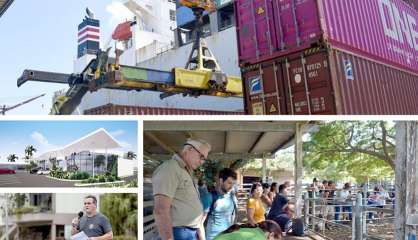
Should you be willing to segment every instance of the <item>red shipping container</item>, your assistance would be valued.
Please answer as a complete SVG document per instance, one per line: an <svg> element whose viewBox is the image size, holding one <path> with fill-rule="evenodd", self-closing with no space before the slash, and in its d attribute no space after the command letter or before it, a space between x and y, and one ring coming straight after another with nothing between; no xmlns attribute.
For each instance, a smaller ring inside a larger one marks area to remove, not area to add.
<svg viewBox="0 0 418 240"><path fill-rule="evenodd" d="M274 0L237 0L235 4L237 23L237 31L240 65L254 64L320 45L331 45L333 49L338 49L413 72L418 73L418 12L400 0ZM255 21L255 19L264 19L264 21ZM273 24L265 24L274 20Z"/></svg>
<svg viewBox="0 0 418 240"><path fill-rule="evenodd" d="M386 114L397 115L418 114L418 75L395 68L372 60L335 49L318 47L301 52L267 61L243 68L243 77L246 114L281 114L319 114L323 115L334 114L371 114L382 115Z"/></svg>

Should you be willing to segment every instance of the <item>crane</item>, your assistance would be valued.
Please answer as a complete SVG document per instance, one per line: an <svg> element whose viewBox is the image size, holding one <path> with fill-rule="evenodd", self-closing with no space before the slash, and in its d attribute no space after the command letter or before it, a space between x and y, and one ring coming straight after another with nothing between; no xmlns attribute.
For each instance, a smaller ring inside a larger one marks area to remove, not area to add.
<svg viewBox="0 0 418 240"><path fill-rule="evenodd" d="M223 73L217 61L207 46L203 38L203 15L204 11L210 12L215 10L215 6L214 1L208 0L194 1L196 0L181 0L180 3L185 6L191 8L196 18L196 22L194 33L196 37L190 55L186 64L185 68L173 68L172 71L164 71L119 64L119 58L122 53L119 49L115 49L116 58L109 57L109 52L111 48L97 51L96 56L86 67L81 73L58 73L41 71L28 69L24 70L21 76L17 81L17 86L19 87L28 81L35 81L67 84L71 87L64 95L56 98L50 114L71 114L80 103L84 95L88 92L93 92L103 88L123 90L147 90L160 92L161 99L177 94L196 97L203 95L224 97L237 96L241 97L243 91L241 78L229 76ZM123 30L130 24L125 22L121 29ZM116 40L121 38L115 35Z"/></svg>
<svg viewBox="0 0 418 240"><path fill-rule="evenodd" d="M189 8L192 10L195 17L195 24L194 31L195 39L187 62L185 68L174 68L176 80L175 78L176 83L193 87L197 84L205 83L212 89L220 91L224 91L227 89L227 85L231 82L239 81L239 78L235 77L229 77L224 73L222 71L215 57L207 45L203 37L203 15L204 11L211 12L215 11L216 6L213 0L180 0L180 4Z"/></svg>
<svg viewBox="0 0 418 240"><path fill-rule="evenodd" d="M3 105L0 110L0 114L3 115L5 115L6 112L21 106L33 101L41 97L45 96L45 94L40 94L42 95L39 95L35 97L30 98L17 104L10 106Z"/></svg>
<svg viewBox="0 0 418 240"><path fill-rule="evenodd" d="M215 3L213 0L180 0L180 4L187 7L191 8L192 10L195 9L199 8L209 12L213 12L216 8Z"/></svg>

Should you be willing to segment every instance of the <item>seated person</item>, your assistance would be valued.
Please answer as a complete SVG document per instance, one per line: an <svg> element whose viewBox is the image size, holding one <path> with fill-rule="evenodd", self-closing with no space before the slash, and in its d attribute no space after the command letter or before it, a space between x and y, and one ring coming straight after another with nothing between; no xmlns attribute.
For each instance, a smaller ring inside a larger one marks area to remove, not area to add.
<svg viewBox="0 0 418 240"><path fill-rule="evenodd" d="M274 200L271 208L269 213L267 217L267 219L272 220L278 223L285 233L292 229L291 228L292 224L293 210L292 211L293 204L289 204L289 199L287 198L288 192L288 188L283 184L279 186L279 192L275 199Z"/></svg>
<svg viewBox="0 0 418 240"><path fill-rule="evenodd" d="M218 235L214 240L238 240L236 239L243 240L277 240L281 239L282 233L279 225L273 221L267 220L259 223L255 226L247 225L249 224L244 225L240 225L236 224L232 226Z"/></svg>
<svg viewBox="0 0 418 240"><path fill-rule="evenodd" d="M247 203L247 216L249 224L253 226L265 220L265 209L262 202L261 198L263 191L262 185L261 184L257 182L252 185L251 192L250 191L251 195Z"/></svg>

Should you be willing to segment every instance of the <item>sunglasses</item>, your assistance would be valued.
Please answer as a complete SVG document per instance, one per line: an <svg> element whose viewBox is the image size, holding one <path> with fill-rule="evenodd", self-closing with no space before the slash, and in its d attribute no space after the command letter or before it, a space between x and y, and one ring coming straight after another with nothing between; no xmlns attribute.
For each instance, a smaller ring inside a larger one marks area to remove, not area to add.
<svg viewBox="0 0 418 240"><path fill-rule="evenodd" d="M191 146L200 156L200 160L205 161L207 160L205 156L194 146L191 144L184 144L184 146Z"/></svg>

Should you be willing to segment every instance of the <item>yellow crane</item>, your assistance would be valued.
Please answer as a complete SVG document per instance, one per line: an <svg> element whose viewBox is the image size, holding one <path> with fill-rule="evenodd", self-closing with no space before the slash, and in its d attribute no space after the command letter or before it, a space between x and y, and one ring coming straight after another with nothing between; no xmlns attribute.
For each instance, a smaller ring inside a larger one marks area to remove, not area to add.
<svg viewBox="0 0 418 240"><path fill-rule="evenodd" d="M215 2L212 0L180 0L180 4L182 5L193 9L194 8L200 8L210 12L214 11L216 8Z"/></svg>
<svg viewBox="0 0 418 240"><path fill-rule="evenodd" d="M185 68L175 68L171 71L163 71L132 66L120 65L119 62L120 51L116 50L116 59L109 58L110 47L105 51L99 50L96 57L91 61L81 73L74 73L70 74L62 73L47 72L29 69L24 70L21 77L17 80L17 85L20 86L28 81L34 81L69 84L70 88L65 94L56 98L51 113L54 114L71 114L80 103L84 95L89 91L93 92L99 89L104 88L123 90L148 90L161 92L160 98L164 98L176 94L180 94L194 96L206 95L223 97L236 96L242 96L242 83L240 77L228 76L222 71L216 59L206 44L203 38L203 15L205 11L211 12L216 10L216 6L213 0L180 0L181 4L189 8L193 11L196 21L194 30L195 40Z"/></svg>
<svg viewBox="0 0 418 240"><path fill-rule="evenodd" d="M196 21L194 30L195 40L193 44L192 49L187 62L185 68L174 68L176 85L191 88L203 88L209 86L210 89L221 91L235 91L242 88L241 78L237 77L227 76L221 69L215 57L208 47L203 37L203 15L204 11L211 12L216 10L216 6L213 0L180 0L180 4L189 8L193 11Z"/></svg>

